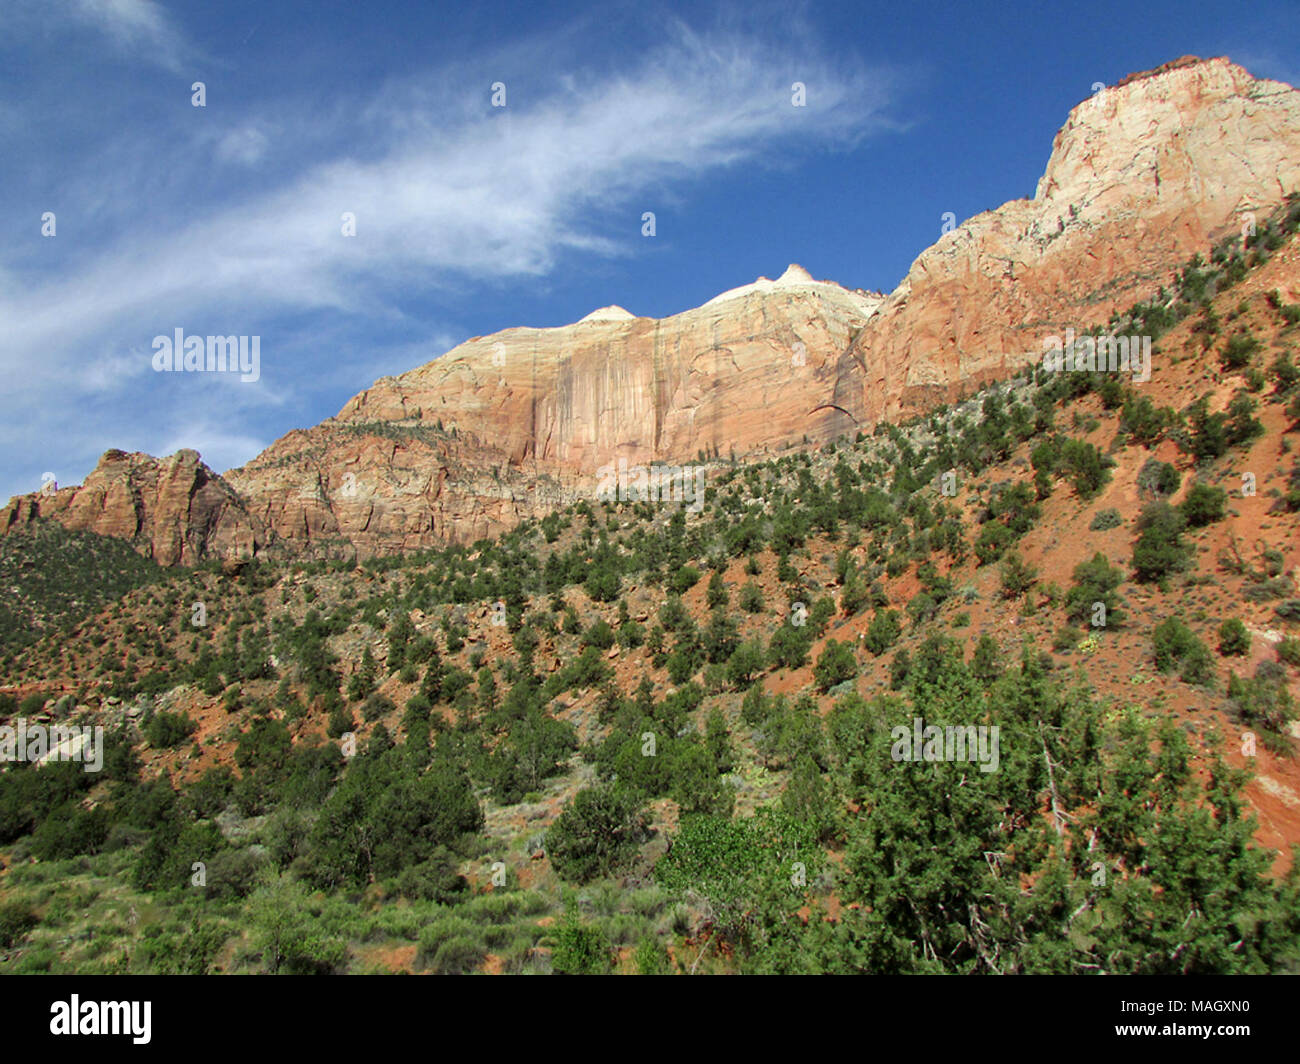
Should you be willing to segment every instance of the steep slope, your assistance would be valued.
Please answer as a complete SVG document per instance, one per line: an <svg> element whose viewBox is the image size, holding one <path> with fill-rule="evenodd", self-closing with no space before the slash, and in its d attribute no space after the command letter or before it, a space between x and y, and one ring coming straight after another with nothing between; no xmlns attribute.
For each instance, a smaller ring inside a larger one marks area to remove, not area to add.
<svg viewBox="0 0 1300 1064"><path fill-rule="evenodd" d="M102 722L135 748L145 782L170 781L208 827L179 838L127 822L109 845L87 828L133 812L116 785L88 792L73 829L59 832L11 800L9 879L33 905L51 883L88 870L113 882L189 883L197 844L232 937L242 933L262 868L298 879L356 918L335 964L363 971L378 953L375 914L397 912L383 946L406 970L549 970L544 936L574 885L586 888L619 941L647 938L722 971L769 963L774 952L735 937L726 951L706 946L728 932L707 871L683 882L661 874L695 846L691 813L749 831L761 812L784 812L816 834L802 891L779 870L781 908L756 918L802 936L780 963L923 971L919 959L874 961L818 933L825 921L857 935L867 904L886 907L898 884L877 843L910 844L912 878L944 887L923 934L891 912L902 946L955 926L952 971L1102 971L1120 973L1295 971L1300 953L1290 846L1300 840L1300 769L1295 697L1300 688L1300 368L1300 196L1243 248L1236 240L1211 252L1212 266L1183 272L1151 380L1132 384L1113 374L1023 372L957 405L865 436L762 461L713 462L706 506L576 505L483 544L363 566L257 563L230 573L180 570L9 656L0 682L0 714ZM900 763L890 725L916 720L1000 727L1000 769ZM127 951L149 966L129 926L104 922L111 945L84 952L59 915L86 909L61 906L0 968L25 971L49 949L64 970L80 971ZM479 810L462 849L441 854L423 832L437 818L403 803L426 780L464 769L457 793ZM952 889L969 891L963 905L1045 906L1023 926L1052 952L1017 954L1020 926L1000 929L991 908L971 927L950 920ZM586 798L623 793L630 803L573 825ZM684 903L681 917L634 923L647 898ZM184 891L157 889L151 903L190 921ZM599 866L578 861L573 839L601 839ZM509 960L488 952L514 911ZM1159 528L1161 573L1138 560ZM980 959L982 926L999 935L997 957ZM740 874L771 874L746 852ZM379 836L402 861L373 859ZM208 623L194 625L192 602L206 602ZM453 930L466 949L440 951Z"/></svg>

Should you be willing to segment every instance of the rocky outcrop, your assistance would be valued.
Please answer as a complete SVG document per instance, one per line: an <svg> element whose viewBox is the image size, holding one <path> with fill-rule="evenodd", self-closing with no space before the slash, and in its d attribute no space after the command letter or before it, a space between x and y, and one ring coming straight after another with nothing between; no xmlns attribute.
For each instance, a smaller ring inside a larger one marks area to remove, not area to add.
<svg viewBox="0 0 1300 1064"><path fill-rule="evenodd" d="M526 517L542 515L576 497L576 492L532 465L514 465L499 446L459 432L417 422L343 422L336 419L284 437L247 466L227 473L224 479L238 491L259 526L267 530L269 551L313 558L364 558L380 554L426 549L489 537L512 528Z"/></svg>
<svg viewBox="0 0 1300 1064"><path fill-rule="evenodd" d="M234 491L201 461L198 453L187 448L161 460L145 454L108 450L82 485L14 497L0 514L0 531L8 532L37 519L51 519L69 528L127 539L161 565L192 564L209 557L236 559L252 557L266 541Z"/></svg>

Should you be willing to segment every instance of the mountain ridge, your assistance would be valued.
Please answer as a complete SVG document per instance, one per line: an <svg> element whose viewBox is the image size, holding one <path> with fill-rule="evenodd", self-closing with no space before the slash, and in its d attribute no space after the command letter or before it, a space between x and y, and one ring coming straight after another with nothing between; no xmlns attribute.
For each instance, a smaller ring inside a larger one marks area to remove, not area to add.
<svg viewBox="0 0 1300 1064"><path fill-rule="evenodd" d="M141 456L139 473L102 460L83 486L16 497L0 515L0 533L46 515L74 527L127 536L162 564L187 564L204 557L247 557L271 551L308 557L373 556L483 538L591 491L598 469L612 461L682 463L725 455L755 455L826 440L914 414L1010 374L1032 361L1044 335L1086 330L1163 285L1192 252L1241 227L1300 184L1300 91L1253 75L1224 58L1183 57L1098 92L1072 109L1058 133L1033 198L1010 201L942 232L888 295L843 288L792 264L775 282L762 277L666 319L641 318L620 307L602 307L575 323L543 330L518 326L466 341L420 367L375 381L320 425L290 431L246 464L219 475L200 464L192 470L221 502L219 518L183 503L198 487L174 483L161 497L136 486L160 460Z"/></svg>

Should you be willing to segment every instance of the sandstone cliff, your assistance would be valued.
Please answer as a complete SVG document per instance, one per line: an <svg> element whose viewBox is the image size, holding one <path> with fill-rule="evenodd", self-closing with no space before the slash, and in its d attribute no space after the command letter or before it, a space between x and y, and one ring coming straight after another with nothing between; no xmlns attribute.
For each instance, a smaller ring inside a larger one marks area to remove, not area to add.
<svg viewBox="0 0 1300 1064"><path fill-rule="evenodd" d="M83 530L126 539L161 565L194 564L206 557L249 558L265 545L265 538L237 495L224 481L201 462L197 451L183 450L161 460L144 454L109 450L82 485L39 492L13 498L0 514L0 533L8 532L39 518L52 519L72 530Z"/></svg>
<svg viewBox="0 0 1300 1064"><path fill-rule="evenodd" d="M702 456L738 454L825 435L825 400L834 392L838 358L884 297L817 281L793 265L782 276L726 292L698 308L660 320L634 316L621 308L602 308L569 327L517 328L470 340L417 370L381 380L348 402L337 417L309 431L291 433L226 478L278 541L297 545L327 539L354 544L362 554L472 540L501 530L593 488L599 467L612 461L688 463Z"/></svg>
<svg viewBox="0 0 1300 1064"><path fill-rule="evenodd" d="M1132 76L1076 106L1059 134L1033 200L1016 200L966 221L922 253L841 362L836 401L866 423L919 411L960 391L1003 376L1042 353L1042 337L1107 321L1111 313L1148 297L1191 255L1300 187L1300 92L1279 82L1257 79L1225 59L1182 59L1157 70Z"/></svg>

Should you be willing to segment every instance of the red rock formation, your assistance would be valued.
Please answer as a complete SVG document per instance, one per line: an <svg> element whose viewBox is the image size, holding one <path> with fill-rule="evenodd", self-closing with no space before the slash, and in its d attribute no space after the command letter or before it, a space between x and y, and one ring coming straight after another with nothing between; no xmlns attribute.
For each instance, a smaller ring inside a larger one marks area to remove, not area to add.
<svg viewBox="0 0 1300 1064"><path fill-rule="evenodd" d="M234 559L251 557L265 543L262 535L233 490L204 464L194 450L182 450L161 460L145 454L108 450L83 485L14 497L0 514L0 531L7 532L39 518L51 518L68 528L128 539L160 565L193 564L208 556Z"/></svg>
<svg viewBox="0 0 1300 1064"><path fill-rule="evenodd" d="M309 542L356 546L362 554L472 540L513 526L522 518L594 490L599 467L623 457L633 464L692 462L701 454L728 456L823 435L827 414L818 410L833 389L836 359L883 298L813 279L793 265L776 282L765 279L721 295L701 307L661 320L635 317L621 308L603 308L571 326L547 329L518 328L471 340L408 374L382 380L350 401L337 417L309 431L290 433L226 479L275 538L297 550Z"/></svg>
<svg viewBox="0 0 1300 1064"><path fill-rule="evenodd" d="M1101 91L1075 108L1054 140L1052 153L1033 200L1016 200L970 219L923 252L842 361L836 401L864 422L903 416L953 398L957 392L1002 377L1042 355L1042 339L1071 326L1080 331L1149 296L1195 253L1300 187L1300 92L1276 81L1258 80L1225 59L1183 59Z"/></svg>

